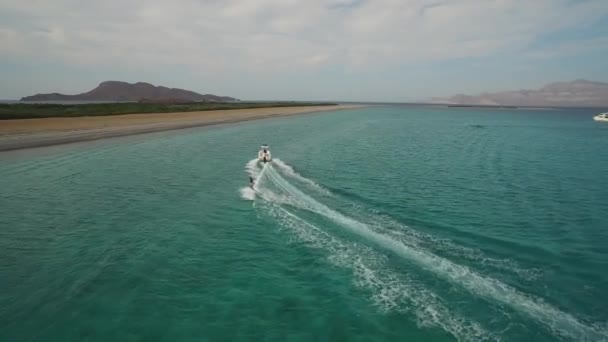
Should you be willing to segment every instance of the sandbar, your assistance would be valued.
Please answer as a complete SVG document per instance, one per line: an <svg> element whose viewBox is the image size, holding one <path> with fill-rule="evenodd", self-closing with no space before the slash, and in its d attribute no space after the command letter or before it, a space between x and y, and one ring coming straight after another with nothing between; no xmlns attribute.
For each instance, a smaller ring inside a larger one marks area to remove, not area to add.
<svg viewBox="0 0 608 342"><path fill-rule="evenodd" d="M136 114L101 116L0 120L0 151L14 150L101 139L106 138L203 126L301 114L359 108L363 106L355 105L334 105L330 106L315 106L285 107L221 110L191 112Z"/></svg>

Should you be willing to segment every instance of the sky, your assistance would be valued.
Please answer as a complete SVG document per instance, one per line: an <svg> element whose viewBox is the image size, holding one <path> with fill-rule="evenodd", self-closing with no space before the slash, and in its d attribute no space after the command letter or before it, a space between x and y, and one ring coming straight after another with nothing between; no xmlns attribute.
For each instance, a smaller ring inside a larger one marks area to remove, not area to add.
<svg viewBox="0 0 608 342"><path fill-rule="evenodd" d="M608 0L241 0L115 0L93 1L71 0L0 0L0 99L16 99L30 94L55 92L73 94L87 91L107 80L148 83L252 100L422 101L432 97L538 87L550 82L582 79L608 82Z"/></svg>

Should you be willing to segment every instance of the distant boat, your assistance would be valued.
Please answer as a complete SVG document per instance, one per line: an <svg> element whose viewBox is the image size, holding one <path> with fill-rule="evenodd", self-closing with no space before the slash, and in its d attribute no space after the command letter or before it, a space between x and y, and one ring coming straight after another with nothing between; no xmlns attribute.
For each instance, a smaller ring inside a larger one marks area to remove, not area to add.
<svg viewBox="0 0 608 342"><path fill-rule="evenodd" d="M608 122L608 112L599 114L596 116L594 118L595 121L599 121Z"/></svg>
<svg viewBox="0 0 608 342"><path fill-rule="evenodd" d="M258 157L259 161L266 163L271 161L271 154L269 148L270 147L266 144L262 145L259 152L258 153Z"/></svg>

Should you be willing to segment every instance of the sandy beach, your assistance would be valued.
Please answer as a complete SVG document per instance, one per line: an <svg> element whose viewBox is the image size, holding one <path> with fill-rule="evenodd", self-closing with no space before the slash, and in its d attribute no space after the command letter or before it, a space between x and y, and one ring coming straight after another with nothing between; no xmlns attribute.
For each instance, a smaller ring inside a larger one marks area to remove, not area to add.
<svg viewBox="0 0 608 342"><path fill-rule="evenodd" d="M336 106L286 107L227 110L169 113L138 114L84 117L29 119L6 120L0 121L0 151L5 151L92 140L121 136L187 128L202 126L300 114L357 108L362 106L350 105L339 105Z"/></svg>

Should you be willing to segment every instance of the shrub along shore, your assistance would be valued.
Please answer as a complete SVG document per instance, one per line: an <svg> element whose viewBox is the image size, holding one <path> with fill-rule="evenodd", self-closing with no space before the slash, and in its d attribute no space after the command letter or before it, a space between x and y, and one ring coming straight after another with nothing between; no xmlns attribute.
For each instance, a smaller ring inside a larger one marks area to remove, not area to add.
<svg viewBox="0 0 608 342"><path fill-rule="evenodd" d="M31 103L0 104L0 120L64 117L105 116L113 115L153 113L170 113L240 109L291 107L325 106L338 105L334 103L314 103L292 102L244 102L224 103L204 102L182 103L154 103L120 102L118 103L98 103L76 104Z"/></svg>

